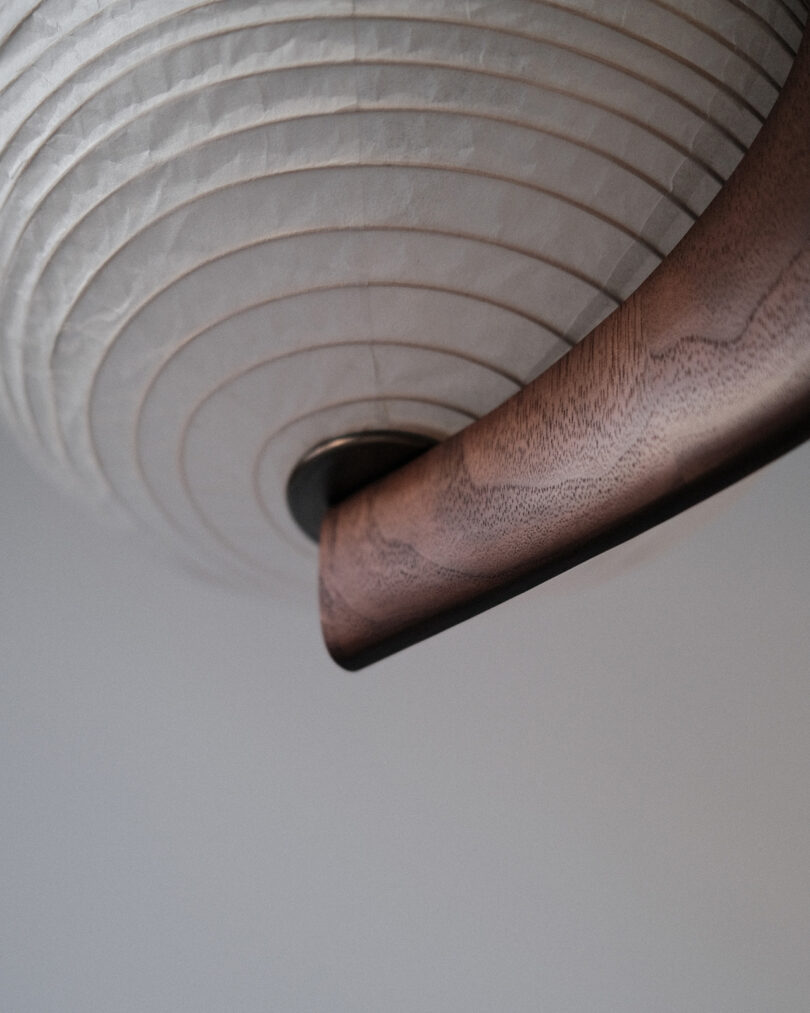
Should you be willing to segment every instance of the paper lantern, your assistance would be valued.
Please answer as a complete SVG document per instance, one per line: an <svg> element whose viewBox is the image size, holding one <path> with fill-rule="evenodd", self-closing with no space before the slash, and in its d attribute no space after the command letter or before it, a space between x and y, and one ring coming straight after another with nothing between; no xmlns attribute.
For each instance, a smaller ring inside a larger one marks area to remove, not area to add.
<svg viewBox="0 0 810 1013"><path fill-rule="evenodd" d="M290 591L315 550L291 519L285 500L287 479L302 456L324 439L362 430L392 429L444 438L494 407L557 359L634 290L702 213L754 138L791 66L807 11L798 0L745 4L736 0L592 2L417 0L224 2L27 0L0 9L0 269L2 400L7 418L37 463L103 511L149 530L189 564L235 584Z"/></svg>

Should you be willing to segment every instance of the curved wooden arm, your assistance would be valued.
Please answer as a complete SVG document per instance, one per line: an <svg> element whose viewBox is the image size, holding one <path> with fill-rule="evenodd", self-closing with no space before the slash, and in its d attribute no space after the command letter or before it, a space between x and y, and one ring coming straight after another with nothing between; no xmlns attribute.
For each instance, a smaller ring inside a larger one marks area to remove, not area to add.
<svg viewBox="0 0 810 1013"><path fill-rule="evenodd" d="M806 37L782 94L743 162L700 220L635 294L553 367L496 410L409 465L329 511L321 531L320 585L323 632L329 652L344 667L356 669L509 597L634 534L732 482L810 435L810 56Z"/></svg>

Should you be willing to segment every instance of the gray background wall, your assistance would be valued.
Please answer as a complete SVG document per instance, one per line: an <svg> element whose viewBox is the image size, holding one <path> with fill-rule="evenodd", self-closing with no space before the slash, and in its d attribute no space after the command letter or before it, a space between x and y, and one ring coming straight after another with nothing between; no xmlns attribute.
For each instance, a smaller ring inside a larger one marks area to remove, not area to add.
<svg viewBox="0 0 810 1013"><path fill-rule="evenodd" d="M0 667L0 1009L13 1013L232 1011L302 1013L458 1011L797 1011L806 1007L810 981L806 952L810 929L810 638L808 634L810 446L799 450L736 489L556 581L362 674L348 676L333 668L320 647L315 611L240 596L196 583L90 520L33 475L4 433L0 438Z"/></svg>

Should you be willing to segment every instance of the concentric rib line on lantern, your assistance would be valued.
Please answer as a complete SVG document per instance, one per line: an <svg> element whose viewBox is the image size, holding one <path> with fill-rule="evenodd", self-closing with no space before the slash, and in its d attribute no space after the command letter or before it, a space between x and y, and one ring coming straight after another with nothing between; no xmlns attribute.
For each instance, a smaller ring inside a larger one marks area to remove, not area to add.
<svg viewBox="0 0 810 1013"><path fill-rule="evenodd" d="M153 218L127 237L125 242L114 248L77 292L76 297L61 320L57 331L63 328L72 309L102 270L135 239L176 212L189 207L203 198L261 179L275 179L290 175L334 169L383 169L387 168L430 171L475 176L530 190L545 195L599 220L627 236L656 258L662 259L665 254L642 235L620 221L562 192L519 178L474 169L467 166L432 163L388 161L384 162L366 160L362 162L334 162L314 164L299 168L283 170L258 176L254 175L200 191L193 197L179 202ZM38 287L51 262L59 252L64 243L87 218L128 186L169 162L151 164L148 169L130 178L87 210L83 216L75 221L48 253L32 287ZM614 297L616 295L594 281L594 286ZM202 148L211 141L205 141L194 147ZM243 130L256 130L262 127L251 126ZM582 280L591 281L583 273ZM194 150L188 147L184 153Z"/></svg>
<svg viewBox="0 0 810 1013"><path fill-rule="evenodd" d="M209 391L188 414L177 438L176 453L177 473L180 477L184 493L205 529L230 553L234 555L256 572L266 573L266 568L236 546L211 521L197 500L189 483L185 462L185 446L188 432L196 416L223 388L247 375L282 359L291 359L315 351L347 346L351 343L338 343L327 346L314 346L254 363L249 367L227 378L217 387ZM363 395L365 396L335 402L321 406L313 412L305 412L287 421L263 440L262 447L291 427L312 416L332 411L336 408L365 403L415 403L447 409L472 421L477 417L460 406L423 397L401 395L396 397ZM140 443L136 441L136 462L137 472L152 503L176 531L198 548L204 548L193 533L187 530L175 515L163 502L150 481L140 452ZM276 521L271 521L273 528L289 540ZM388 347L408 347L394 342L387 342ZM425 347L425 351L436 353L436 348ZM443 350L441 354L454 355Z"/></svg>
<svg viewBox="0 0 810 1013"><path fill-rule="evenodd" d="M20 231L24 231L45 200L84 159L117 136L123 134L137 122L156 111L215 87L266 76L303 70L348 67L410 68L414 67L435 69L510 82L535 90L565 97L583 106L598 109L627 123L652 137L696 165L716 182L722 184L724 177L702 157L656 126L598 99L568 88L557 87L553 84L499 71L465 67L437 61L358 60L297 64L221 78L215 84L180 92L173 92L169 98L140 109L137 115L124 121L81 152L81 156L67 166L40 196L23 221ZM352 113L386 111L453 111L445 106L386 106L365 103L350 109L316 110L307 116L345 115ZM242 125L234 131L224 131L214 136L223 138L245 130L277 123L293 122L299 117L279 117ZM544 130L525 120L503 117L500 121L531 129ZM546 131L553 136L575 142L575 135L561 131ZM172 157L180 157L195 146L191 145L175 151ZM165 158L151 163L149 170L170 160ZM7 259L15 253L15 242ZM594 148L608 155L607 149Z"/></svg>
<svg viewBox="0 0 810 1013"><path fill-rule="evenodd" d="M556 10L623 36L658 53L663 57L672 60L691 72L701 77L726 95L729 99L762 121L763 115L756 107L729 85L702 67L659 42L628 30L625 24L621 24L604 19L587 12L571 8L564 4L550 0L529 0L536 5ZM725 46L734 57L738 55L725 42ZM761 68L754 64L757 72L766 79ZM654 4L655 0L646 0ZM444 21L437 18L436 21Z"/></svg>
<svg viewBox="0 0 810 1013"><path fill-rule="evenodd" d="M164 365L197 338L209 330L264 305L311 294L353 288L401 288L444 293L486 304L495 308L522 318L547 331L559 340L570 346L570 342L537 319L513 307L476 294L438 285L410 284L396 280L392 281L377 281L339 285L327 285L305 289L295 292L287 292L260 302L240 307L236 311L209 323L206 327L195 334L187 337L165 358L149 383L150 388ZM456 355L466 361L480 365L522 386L522 382L498 366L483 362L478 357L433 346L431 350ZM90 395L85 403L88 430L92 437L93 426L91 420L96 383L105 360L101 360L92 376ZM346 344L368 344L364 342L336 342L322 346L311 346L282 356L299 354L315 348L334 348ZM97 464L101 464L94 446ZM412 343L404 343L405 348Z"/></svg>
<svg viewBox="0 0 810 1013"><path fill-rule="evenodd" d="M297 238L332 235L338 233L356 233L371 236L377 233L401 232L405 234L456 239L500 249L541 263L580 282L618 306L622 300L620 294L598 283L595 278L545 253L489 236L445 229L403 225L354 224L296 229L263 236L243 245L218 251L216 255L199 262L181 274L174 277L162 288L151 292L148 298L138 305L114 334L110 348L141 311L179 282L191 276L197 271L251 248ZM517 308L513 308L516 313L542 326L556 337L572 347L576 342L549 322L533 317ZM51 365L58 348L51 349ZM506 304L485 300L506 309Z"/></svg>
<svg viewBox="0 0 810 1013"><path fill-rule="evenodd" d="M556 0L529 0L533 5L560 12L564 15L624 37L644 46L677 63L689 71L701 77L755 117L763 119L762 113L732 87L699 65L657 41L629 30L625 24L598 17L591 12L573 8ZM537 35L487 24L480 26L489 31L508 31L512 34L538 41L542 41ZM456 19L437 17L426 18L408 16L407 22L428 21L438 24L460 24ZM359 18L371 17L382 20L405 20L402 16L379 13L368 15L364 13ZM767 81L769 77L755 61L751 68ZM742 58L724 39L723 45L733 56ZM640 0L667 10L655 0ZM673 12L686 23L691 23L679 12ZM780 86L775 85L777 94Z"/></svg>
<svg viewBox="0 0 810 1013"><path fill-rule="evenodd" d="M99 51L104 54L122 43L170 20L176 20L198 11L207 11L214 7L219 14L225 5L213 0L213 2L189 4L174 10L169 14L146 22L142 28L117 38L113 44ZM781 43L786 51L790 51L790 43L756 11L739 0L727 0L730 4L749 17ZM622 30L622 26L609 22L603 22L588 16L587 12L575 11L551 0L532 0L546 8L561 10L568 14L572 13L584 20L599 24L605 24L615 30ZM692 18L661 0L647 0L647 1L694 26L710 33L706 25L698 19ZM57 44L59 40L46 44L38 53L34 61L18 71L17 75L0 89L0 94ZM99 11L95 10L90 16L71 25L69 31L75 35L88 25L99 18ZM802 27L801 20L784 0L775 0L798 29ZM126 9L132 5L121 2L104 9L100 14L105 14L119 6ZM311 16L309 20L324 20L331 15L323 13ZM376 14L356 14L356 4L354 15L361 18L380 16ZM262 23L283 23L293 19L281 19ZM721 35L715 41L724 42ZM346 17L345 13L334 17ZM16 27L15 31L21 28L22 24Z"/></svg>
<svg viewBox="0 0 810 1013"><path fill-rule="evenodd" d="M12 181L24 173L38 153L51 141L55 134L81 112L95 99L105 94L114 86L151 64L161 65L166 57L183 52L191 45L224 38L255 29L325 22L352 21L351 17L341 16L286 19L275 22L266 18L238 24L170 42L164 42L162 47L150 49L146 55L114 73L86 96L65 115L54 120L48 133L37 133L38 144L18 169L11 177ZM5 142L4 147L8 149L31 119L48 101L65 90L65 86L69 81L94 65L114 50L122 42L118 39L114 44L99 51L92 59L78 65L73 74L60 83L58 88L44 96L42 100L28 112ZM297 66L317 69L324 65L319 60L306 63L287 64L261 71L219 78L216 82L207 81L196 91L201 92L222 83L259 73L292 69ZM352 66L354 59L348 55L345 61L338 61ZM195 89L189 89L180 95L194 93ZM154 24L159 25L168 19L159 19ZM137 32L132 37L137 37L148 32ZM146 109L158 108L157 104ZM214 0L220 4L224 0ZM129 125L132 121L127 121L124 125Z"/></svg>
<svg viewBox="0 0 810 1013"><path fill-rule="evenodd" d="M38 284L52 257L62 244L71 237L76 228L80 224L114 194L119 192L131 182L154 170L159 166L168 164L172 159L163 159L153 163L145 170L132 176L86 210L82 216L71 224L70 228L60 236L58 242L47 252L40 268L39 274L35 276L34 285ZM722 177L707 163L696 156L690 156L683 147L660 132L649 127L641 121L624 115L603 104L594 104L657 138L674 150L687 157L701 168L716 182L722 183ZM50 190L40 198L38 203L24 221L21 232L25 231L43 202L76 166L69 167L61 177L54 182ZM217 135L217 139L231 136L243 130L252 129L272 123L294 122L295 118L282 119L265 121L261 124L255 124L248 127L240 127L238 131L230 131ZM195 147L203 146L213 140L210 137L196 146L189 146L173 154L173 160L180 157ZM561 133L553 135L566 142L577 143L570 134ZM517 77L497 74L493 76L530 84L530 82ZM531 129L539 129L522 121L507 121L502 122L514 122L518 125ZM19 234L10 255L15 254L20 238ZM387 111L385 107L374 107L373 111ZM339 115L339 113L315 113L314 115ZM694 210L684 208L684 212L694 215ZM450 110L440 109L435 112L450 113ZM451 65L446 65L448 69L457 70ZM596 149L599 153L604 154L604 149ZM552 90L540 85L541 90ZM371 110L362 109L357 111L367 112ZM558 93L564 93L562 89L557 89ZM395 111L400 111L402 107L396 107ZM646 182L649 177L641 176ZM95 147L84 154L89 154ZM101 140L99 144L103 143L106 138ZM375 62L369 65L379 65ZM579 96L572 96L578 100Z"/></svg>
<svg viewBox="0 0 810 1013"><path fill-rule="evenodd" d="M564 95L584 104L602 109L644 131L696 164L716 181L723 182L718 173L697 155L685 153L682 145L641 121L625 115L619 110L560 89L547 88L516 76L470 70L452 65L414 61L346 61L291 65L287 67L220 78L215 85L209 84L182 92L175 92L155 103L139 110L137 115L126 120L82 150L40 194L21 222L11 246L7 246L0 266L4 266L14 257L21 237L45 201L87 157L118 136L123 135L137 122L173 104L223 85L291 71L342 67L366 67L433 68L483 77L487 76L526 84L533 88ZM233 137L248 130L328 116L347 116L377 113L396 113L454 115L495 122L534 132L569 143L602 157L645 182L694 218L701 212L691 209L663 184L638 167L619 157L608 149L592 144L563 130L555 130L521 119L439 104L434 106L396 105L383 105L375 103L331 110L317 110L302 114L264 119L207 137L201 144L217 139ZM150 164L148 171L181 156L198 145L190 145L174 150L170 157Z"/></svg>
<svg viewBox="0 0 810 1013"><path fill-rule="evenodd" d="M457 406L421 397L369 397L326 404L319 409L291 419L276 431L267 437L261 447L263 454L267 445L288 429L306 419L338 408L378 402L390 404L403 403L437 407L454 412L473 423L477 417ZM210 534L229 552L243 562L250 561L250 565L266 576L268 568L260 564L251 556L239 548L207 515L191 487L185 463L184 450L187 427L183 434L182 445L178 453L178 468L184 491L199 520ZM262 497L259 493L256 502L257 507L267 519L271 528L294 550L300 550L300 544L291 542L289 536L267 510ZM251 485L255 488L258 483L258 469L262 454L256 458L251 474Z"/></svg>
<svg viewBox="0 0 810 1013"><path fill-rule="evenodd" d="M796 47L780 31L756 10L743 0L726 0L727 3L757 23L761 30L770 36L778 44L785 54L792 58L796 55ZM774 0L775 4L783 10L793 26L799 30L799 38L801 33L802 24L793 11L780 0ZM665 4L662 0L656 0L657 5L674 11L669 4ZM683 17L689 17L684 12Z"/></svg>
<svg viewBox="0 0 810 1013"><path fill-rule="evenodd" d="M616 113L619 114L621 115L621 113ZM99 141L99 143L100 143L100 142Z"/></svg>
<svg viewBox="0 0 810 1013"><path fill-rule="evenodd" d="M564 143L569 143L607 161L634 176L655 191L693 221L698 215L678 198L669 192L667 188L623 160L617 158L604 149L584 143L563 133L549 130L531 124L486 114L443 108L434 110L424 107L402 108L375 107L371 109L346 110L324 114L320 113L278 119L264 122L260 126L264 126L295 122L320 116L354 116L366 114L397 113L444 116L457 116L469 119L497 122L554 138ZM62 177L54 183L48 193L43 196L24 222L22 232L26 230L41 203L67 175L70 170L66 170ZM247 128L242 128L238 131L230 131L219 137L239 133L243 129L258 129L256 125ZM11 257L20 240L21 232L14 242ZM39 274L34 277L34 289L39 281ZM175 154L175 158L180 157L182 151ZM30 416L30 403L26 405ZM105 266L106 260L99 269Z"/></svg>
<svg viewBox="0 0 810 1013"><path fill-rule="evenodd" d="M775 0L775 4L787 14L797 27L801 29L803 25L801 18L786 0ZM810 8L806 0L796 0L805 15ZM735 6L739 6L741 2L745 3L745 0L730 0Z"/></svg>
<svg viewBox="0 0 810 1013"><path fill-rule="evenodd" d="M213 577L216 572L217 563L223 562L199 536L187 530L183 525L163 503L153 488L143 469L139 456L136 456L136 467L145 492L153 508L164 520L172 534L180 538L194 553L194 560L197 565L202 563L197 552L209 557L207 566L211 568L209 576ZM266 579L272 575L268 568L257 563L255 559L243 554L237 549L235 554L227 542L222 544L222 548L231 562L245 563L254 580L258 575ZM305 414L290 420L271 436L275 438L294 425L312 416L329 412L336 408L372 402L373 398L366 397L322 406L317 411ZM154 534L154 524L135 510L117 495L114 485L110 484L111 493L135 526L145 534ZM383 399L392 402L432 404L463 416L471 422L477 418L461 409L423 399L391 398ZM301 545L294 545L276 520L270 518L273 529L277 531L291 547L301 549ZM202 518L201 522L209 533L215 536L217 542L221 541L216 530ZM267 365L267 361L256 364L256 368ZM264 512L261 502L258 507ZM280 572L275 576L283 576Z"/></svg>
<svg viewBox="0 0 810 1013"><path fill-rule="evenodd" d="M402 348L439 354L457 358L495 374L513 385L516 392L524 385L521 378L488 361L459 349L430 345L421 345L414 342L386 340L378 340L373 343L380 348ZM230 383L250 372L274 362L289 360L318 351L332 350L338 348L358 348L367 349L370 343L366 341L337 341L324 344L315 344L292 350L258 361L226 378L219 386ZM190 345L193 341L202 336L202 333L187 339L171 353L156 370L144 389L135 417L136 444L140 442L139 433L142 413L156 383L166 366ZM213 388L205 397L203 401L214 394L218 388ZM242 313L259 307L255 306L245 308ZM385 400L381 397L369 400Z"/></svg>
<svg viewBox="0 0 810 1013"><path fill-rule="evenodd" d="M95 50L92 57L78 62L73 73L60 80L60 88L84 70L110 54L120 46L149 33L152 28L156 28L175 20L182 20L189 12L218 5L222 0L212 0L207 4L192 4L146 23L140 23L138 27L124 35L115 37L113 41L102 44L101 48ZM38 63L60 45L64 45L66 36L62 35L51 39L34 57L31 61L18 69L15 75L0 86L0 99L13 88L25 75L34 71ZM75 38L82 33L82 29L106 16L117 6L124 6L120 4L110 4L107 8L96 9L92 15L70 27L69 34ZM16 27L15 32L19 32L24 26L24 22ZM54 94L46 93L45 101ZM40 0L39 6L47 0ZM38 104L32 112L39 108ZM126 3L130 8L132 3ZM87 36L92 40L93 36Z"/></svg>
<svg viewBox="0 0 810 1013"><path fill-rule="evenodd" d="M378 402L409 403L416 401L423 404L431 404L444 410L448 410L472 420L477 417L461 407L421 397L412 398L375 398L365 394L362 397L339 401L321 406L313 412L306 412L286 421L273 435L274 439L292 426L311 416L328 413L338 407L354 404ZM152 486L140 454L140 442L135 447L137 470L151 501L157 510L179 531L192 541L195 536L185 532L181 524L168 509ZM327 345L320 348L302 348L292 355L272 358L254 364L229 378L228 382L233 382L282 358L294 358L307 354L313 350L332 350L335 345ZM211 398L217 391L210 391L198 404L197 409ZM427 346L422 349L429 353L435 354L437 349ZM182 431L183 435L187 430L189 413ZM398 342L387 342L389 347L396 347ZM255 567L255 560L251 560L251 565ZM273 521L273 526L277 529L277 523ZM449 355L442 350L441 355ZM291 467L296 462L290 461Z"/></svg>
<svg viewBox="0 0 810 1013"><path fill-rule="evenodd" d="M279 525L266 503L260 484L260 466L271 443L291 428L298 425L303 421L333 411L337 408L359 405L362 401L354 400L325 405L314 411L292 418L266 438L257 455L252 476L252 484L256 502L269 523L279 535L289 542L287 534ZM468 423L476 421L479 416L458 407L449 407L450 410L465 418ZM409 399L407 403L434 404L443 409L449 409L446 404L424 399ZM398 403L404 399L381 397L379 400L389 405ZM438 436L443 434L427 433L425 435ZM369 403L373 402L374 398L366 398Z"/></svg>
<svg viewBox="0 0 810 1013"><path fill-rule="evenodd" d="M174 21L184 23L191 16L199 12L204 15L212 12L220 16L244 15L244 9L232 10L224 0L207 0L178 7L165 14L166 0L155 7L164 7L164 13L146 22L140 22L135 30L117 36L110 42L94 52L92 58L82 61L76 68L76 72L65 78L65 83L118 48ZM119 8L130 14L133 8L132 0L118 0L101 9L96 8L90 16L70 27L69 32L74 37L87 26L105 17L109 20L109 13ZM50 41L40 50L32 61L19 69L15 76L0 88L0 97L9 90L27 73L31 72L42 58L64 41L65 35ZM273 21L266 18L243 22L246 28L294 22L329 20L329 15L317 14L308 19L300 16ZM147 4L143 0L138 0L138 8L141 12ZM346 18L351 15L348 9L338 17ZM127 26L126 16L121 16L122 28ZM23 28L21 23L15 31ZM254 2L253 7L262 6ZM112 21L117 17L113 13Z"/></svg>
<svg viewBox="0 0 810 1013"><path fill-rule="evenodd" d="M201 333L257 306L310 293L357 287L370 288L382 287L409 288L428 291L445 292L484 303L523 318L570 347L574 343L558 328L539 317L507 303L475 293L438 284L410 283L395 279L351 282L339 285L329 284L284 292L260 301L239 307L237 311L211 321L196 333ZM91 401L97 377L103 368L110 350L117 345L123 333L152 302L167 292L180 281L217 262L249 249L292 238L287 236L261 239L233 250L225 251L197 265L171 281L161 289L150 294L149 298L137 307L129 317L123 321L113 334L91 376L89 389ZM345 229L312 230L313 235L341 232L373 231L352 227ZM393 228L381 230L386 232L405 231ZM487 240L481 240L481 244L487 244ZM532 258L541 261L542 257ZM188 336L183 343L188 343Z"/></svg>
<svg viewBox="0 0 810 1013"><path fill-rule="evenodd" d="M59 324L57 331L62 330L74 307L101 271L134 240L178 211L189 207L203 198L262 179L275 179L287 176L328 170L377 169L401 169L473 176L529 190L547 196L595 218L637 243L653 256L661 260L665 254L641 235L617 219L612 218L593 207L576 200L569 195L528 181L462 166L443 165L438 163L364 161L360 163L355 162L314 164L303 168L284 170L259 176L253 176L211 188L181 202L147 222L110 253L78 291ZM583 274L580 278L614 298L614 294ZM58 245L50 253L45 268L60 249ZM66 237L83 222L84 218L74 224ZM104 202L101 202L88 211L89 215ZM147 304L148 300L140 304L138 309ZM41 280L41 274L37 279L37 285ZM120 188L124 189L132 180Z"/></svg>
<svg viewBox="0 0 810 1013"><path fill-rule="evenodd" d="M56 333L56 341L49 354L51 364L59 342L59 336L67 321L73 308L89 286L89 282L86 282L77 294L68 310L68 313L63 317L58 326ZM577 202L564 197L560 197L565 201L581 210L585 211L618 228L635 239L639 240L640 238L617 222L606 219L606 216L601 215L591 208L583 207ZM184 272L184 274L173 279L170 283L151 295L150 299L140 304L136 311L137 312L150 302L152 298L155 298L168 288L191 272ZM240 247L233 250L227 250L223 252L218 252L217 257L210 258L197 265L198 268L235 252L244 247ZM117 250L112 252L98 267L93 277L99 273L104 268L111 258L127 245L125 244ZM396 163L400 167L406 168L410 167L431 169L444 168L439 166L433 165L426 166L422 165L415 166L411 163ZM332 168L343 168L343 165L333 165L331 166L310 166L306 169L294 170L285 170L289 172L303 172L311 169ZM515 183L518 185L529 185L515 180L510 177L505 177L503 181ZM651 248L651 252L656 256L660 258L663 253ZM500 178L488 173L481 173L480 175L490 178ZM546 188L537 187L538 192L549 193ZM122 322L125 327L132 318L131 316ZM459 170L453 167L447 171L459 171L463 172L468 171L463 169ZM364 162L364 166L372 166L375 164L370 162ZM645 243L642 239L641 242L649 248L649 244ZM274 176L271 172L267 177ZM117 338L117 331L113 338ZM444 110L440 115L445 115ZM689 215L693 219L695 215ZM596 286L601 289L603 286ZM395 163L386 163L390 165ZM119 331L124 328L122 326Z"/></svg>
<svg viewBox="0 0 810 1013"><path fill-rule="evenodd" d="M0 96L24 74L33 68L40 59L59 43L62 39L50 37L36 52L31 62L22 66L15 75L4 85L0 86ZM2 39L3 45L7 45L14 36L22 33L26 28L26 24L39 9L45 4L48 0L38 0L26 14L23 19L14 25L9 35ZM71 33L98 19L99 11L97 7L89 16L72 24L64 23L63 27L67 32Z"/></svg>
<svg viewBox="0 0 810 1013"><path fill-rule="evenodd" d="M694 27L702 34L728 50L745 63L771 85L777 94L781 88L781 83L752 56L733 42L698 18L679 10L663 0L647 0L652 4ZM790 47L780 35L771 28L769 33L777 42L785 54L792 58L795 54L795 50Z"/></svg>
<svg viewBox="0 0 810 1013"><path fill-rule="evenodd" d="M810 8L809 0L796 0L792 3L788 0L774 0L775 5L786 13L786 14L801 31L804 25L803 15L805 19ZM730 0L736 7L741 3L748 4L749 0ZM802 13L798 13L797 8Z"/></svg>
<svg viewBox="0 0 810 1013"><path fill-rule="evenodd" d="M282 295L253 305L241 307L238 311L221 320L213 322L209 326L193 335L186 337L179 345L175 346L154 371L151 378L143 389L136 412L134 433L139 430L142 411L153 387L162 373L171 362L194 342L215 328L269 304L310 295L312 290ZM517 388L521 386L524 381L495 364L462 350L444 347L420 345L413 342L393 341L381 341L380 346L407 347L453 356L498 375ZM261 364L320 350L329 350L340 347L360 346L365 347L367 342L354 342L338 341L325 344L310 345L261 360ZM94 428L91 420L94 398L92 394L87 401L87 428L99 473L103 478L110 493L116 495L115 485L109 479L104 468L93 434ZM334 291L335 286L325 286L320 292ZM452 293L463 298L467 297L465 293ZM347 285L340 288L364 287ZM506 307L504 312L514 312Z"/></svg>
<svg viewBox="0 0 810 1013"><path fill-rule="evenodd" d="M400 168L474 175L523 188L551 197L569 205L579 211L596 218L632 239L660 261L664 254L620 222L609 218L593 208L582 204L566 195L521 180L477 171L462 167L447 167L417 163L382 163L366 162L361 165L343 164L312 166L305 169L291 170L276 174L269 174L265 178L327 169ZM98 273L108 262L122 251L134 237L129 237L127 242L113 250L91 277L77 292L71 304L56 329L56 334L62 331L73 309ZM132 315L123 321L119 330L123 330L133 316L169 287L181 279L183 275L175 277L165 288L153 293L136 307ZM135 237L177 209L173 208L149 222ZM177 206L182 208L196 201L196 197ZM598 286L611 299L616 295ZM241 186L241 181L226 186ZM224 188L215 188L211 193ZM117 331L112 340L117 338Z"/></svg>
<svg viewBox="0 0 810 1013"><path fill-rule="evenodd" d="M658 81L635 72L630 68L607 60L598 53L593 53L537 33L520 32L502 27L448 18L421 18L376 14L371 16L321 15L308 18L280 19L276 21L265 19L240 24L213 32L208 32L167 45L156 51L152 50L144 59L129 66L106 81L104 85L88 96L64 118L56 122L51 132L42 136L40 145L18 171L23 172L37 152L53 135L61 127L80 111L90 101L113 85L140 68L196 42L219 38L252 29L318 22L347 22L355 25L359 22L396 21L408 25L414 23L433 23L490 33L510 35L573 53L584 59L599 63L617 72L635 79L652 89L660 92L690 111L702 120L707 120L730 140L740 146L740 140L728 133L723 125L709 117L709 111L693 105L681 95L668 89ZM26 117L7 141L7 146L12 143L18 132L39 107L38 104ZM729 96L743 106L747 102L729 86L725 86ZM676 54L657 44L652 48L673 59L677 59ZM722 90L722 82L706 72L702 75L708 81ZM761 123L764 115L748 103L749 111ZM74 76L94 63L88 61L76 69ZM639 37L635 41L652 46L651 42ZM311 66L316 68L327 64L314 61ZM291 69L293 65L275 68L279 70ZM480 68L471 66L465 69L475 72ZM122 40L118 40L109 48L110 52ZM562 5L554 5L558 9L570 11ZM98 54L97 59L109 50L105 49ZM345 61L351 64L355 62L355 58ZM166 19L158 19L157 25ZM212 87L209 81L205 87Z"/></svg>
<svg viewBox="0 0 810 1013"><path fill-rule="evenodd" d="M744 143L711 115L711 111L695 105L684 96L667 88L664 84L637 72L626 66L607 60L604 56L565 43L558 39L535 33L520 32L462 21L442 18L438 23L449 26L516 37L571 53L581 58L607 67L615 72L633 79L673 101L716 129L741 151L745 150ZM165 46L156 52L152 50L146 57L116 74L88 96L66 116L55 122L50 132L41 136L39 145L23 164L16 175L21 175L41 148L53 137L56 132L76 115L94 98L103 94L112 86L144 66L183 49L189 44L228 36L251 29L320 21L347 22L354 24L359 20L378 21L400 21L405 24L420 22L432 23L435 19L397 18L380 15L367 19L349 18L342 15L329 18L289 19L276 22L265 20L250 23L208 33ZM310 66L315 69L328 65L327 62L314 61L310 64L286 65L276 68L268 68L268 72L288 70L296 66ZM7 141L6 146L10 146L20 129L37 110L37 105L26 117ZM455 69L467 69L473 73L478 72L480 67L449 64ZM764 117L762 113L753 110L752 115L761 123ZM230 78L221 78L217 84L243 76L252 75L235 75ZM354 57L347 59L346 63L352 65L358 60ZM212 87L210 81L200 91Z"/></svg>
<svg viewBox="0 0 810 1013"><path fill-rule="evenodd" d="M206 395L187 416L177 442L177 473L180 477L184 494L207 530L217 534L219 540L233 549L241 558L244 554L214 523L196 496L190 482L187 466L187 445L188 435L194 427L196 417L223 389L266 367L279 359L272 359L260 362L230 377ZM394 396L378 396L366 395L324 405L312 412L303 413L287 421L274 432L265 437L259 446L263 449L272 440L302 421L316 415L321 415L339 408L362 404L379 404L383 406L398 404L418 404L450 411L471 421L479 417L457 404L417 395L402 394ZM155 503L159 502L160 498L150 484L150 493ZM251 473L256 471L258 456L254 461ZM250 565L262 567L252 557ZM426 347L425 351L436 354L436 349ZM144 468L141 473L148 484L148 479ZM280 530L277 522L273 522L274 529ZM161 509L167 512L165 505L161 503ZM142 460L138 466L144 467Z"/></svg>

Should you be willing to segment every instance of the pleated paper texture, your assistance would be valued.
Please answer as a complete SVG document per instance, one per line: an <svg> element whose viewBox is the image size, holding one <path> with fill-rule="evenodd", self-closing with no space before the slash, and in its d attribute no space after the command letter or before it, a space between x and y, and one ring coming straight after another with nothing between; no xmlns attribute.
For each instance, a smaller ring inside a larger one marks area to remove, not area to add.
<svg viewBox="0 0 810 1013"><path fill-rule="evenodd" d="M557 359L636 288L701 214L755 137L789 70L807 12L801 0L599 0L463 2L459 0L314 0L239 2L7 0L0 8L0 395L7 418L36 462L103 512L147 531L189 566L240 586L287 591L310 580L314 549L293 524L285 504L286 479L301 456L321 440L356 430L390 428L448 436L497 405Z"/></svg>

